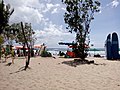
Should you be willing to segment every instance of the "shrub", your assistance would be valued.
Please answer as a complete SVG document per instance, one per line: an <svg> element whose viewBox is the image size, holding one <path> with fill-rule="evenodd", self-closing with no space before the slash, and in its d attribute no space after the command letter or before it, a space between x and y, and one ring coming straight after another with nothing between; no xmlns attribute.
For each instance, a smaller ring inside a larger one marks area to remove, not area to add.
<svg viewBox="0 0 120 90"><path fill-rule="evenodd" d="M64 52L59 51L59 55L62 56L66 55L65 54Z"/></svg>
<svg viewBox="0 0 120 90"><path fill-rule="evenodd" d="M41 53L41 57L52 57L52 54L50 52L44 51Z"/></svg>

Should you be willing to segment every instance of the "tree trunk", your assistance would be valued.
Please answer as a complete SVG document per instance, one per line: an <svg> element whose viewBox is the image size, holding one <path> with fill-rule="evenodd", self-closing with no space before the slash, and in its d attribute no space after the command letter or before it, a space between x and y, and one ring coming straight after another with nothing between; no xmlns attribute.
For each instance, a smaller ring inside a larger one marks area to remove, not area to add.
<svg viewBox="0 0 120 90"><path fill-rule="evenodd" d="M25 44L23 46L23 53L26 58L26 53Z"/></svg>
<svg viewBox="0 0 120 90"><path fill-rule="evenodd" d="M30 52L30 48L28 46L28 57L26 61L25 70L29 67L30 59L30 55L31 57Z"/></svg>
<svg viewBox="0 0 120 90"><path fill-rule="evenodd" d="M24 38L26 46L27 44L28 52L27 57L28 55L28 57L26 61L25 70L28 68L30 60L30 47L26 38L23 26L23 23L21 22L22 31Z"/></svg>

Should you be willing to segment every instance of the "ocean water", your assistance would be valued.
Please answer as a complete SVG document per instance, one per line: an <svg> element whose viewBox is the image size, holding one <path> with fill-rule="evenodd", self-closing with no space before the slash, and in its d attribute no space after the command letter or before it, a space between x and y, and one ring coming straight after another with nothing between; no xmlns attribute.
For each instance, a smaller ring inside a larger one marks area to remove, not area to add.
<svg viewBox="0 0 120 90"><path fill-rule="evenodd" d="M64 48L48 48L47 51L49 52L53 55L58 55L60 51L66 53L68 49Z"/></svg>
<svg viewBox="0 0 120 90"><path fill-rule="evenodd" d="M66 53L68 49L66 48L48 48L47 51L51 53L53 55L58 55L59 53L59 51ZM88 51L88 55L93 56L98 54L102 56L105 56L105 50L101 49L98 50L98 48L96 51L92 50ZM70 50L70 49L69 48L69 50Z"/></svg>
<svg viewBox="0 0 120 90"><path fill-rule="evenodd" d="M88 51L88 55L89 54L92 56L99 54L99 55L103 56L107 55L105 53L105 51Z"/></svg>

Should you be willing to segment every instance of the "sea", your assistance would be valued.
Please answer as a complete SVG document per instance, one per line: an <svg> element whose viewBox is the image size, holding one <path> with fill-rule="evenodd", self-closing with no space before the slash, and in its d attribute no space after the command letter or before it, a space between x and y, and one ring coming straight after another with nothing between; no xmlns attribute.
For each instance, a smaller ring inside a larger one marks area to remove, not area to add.
<svg viewBox="0 0 120 90"><path fill-rule="evenodd" d="M91 48L90 50L89 48L88 55L91 56L98 55L99 53L99 55L104 57L105 55L106 57L105 50L104 48ZM67 51L67 50L71 51L71 49L65 48L47 48L47 51L51 53L53 55L58 55L60 51L64 53L68 52Z"/></svg>

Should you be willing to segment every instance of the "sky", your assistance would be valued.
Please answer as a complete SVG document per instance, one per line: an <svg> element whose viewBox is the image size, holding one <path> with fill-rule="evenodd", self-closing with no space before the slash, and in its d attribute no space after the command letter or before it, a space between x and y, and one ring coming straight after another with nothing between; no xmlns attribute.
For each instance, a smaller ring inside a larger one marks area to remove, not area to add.
<svg viewBox="0 0 120 90"><path fill-rule="evenodd" d="M13 7L15 11L14 12L10 18L9 22L10 24L15 23L24 22L31 23L32 27L35 32L34 38L35 36L37 39L35 42L35 44L40 44L45 43L47 47L51 48L52 47L57 47L62 48L67 46L62 46L57 44L60 42L70 42L75 41L75 33L72 33L72 34L66 30L66 24L65 24L63 16L65 11L65 5L60 1L62 0L4 0L5 4L10 4L12 9ZM119 21L120 15L120 0L99 0L101 4L100 9L101 10L100 12L95 14L95 19L91 22L90 29L91 29L90 36L90 44L94 44L93 48L94 47L99 48L104 48L105 41L108 34L113 34L111 33L116 32L118 35L119 37L120 33L120 19ZM119 38L120 40L120 37Z"/></svg>

